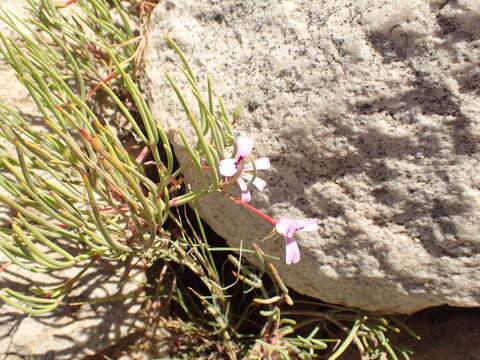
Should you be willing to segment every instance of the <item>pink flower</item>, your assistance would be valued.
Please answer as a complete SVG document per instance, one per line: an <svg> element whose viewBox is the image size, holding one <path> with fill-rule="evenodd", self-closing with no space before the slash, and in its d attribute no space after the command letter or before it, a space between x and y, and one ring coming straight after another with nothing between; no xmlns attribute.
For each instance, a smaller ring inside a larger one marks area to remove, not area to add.
<svg viewBox="0 0 480 360"><path fill-rule="evenodd" d="M248 189L247 182L251 181L253 177L252 173L254 168L252 163L245 164L245 161L249 158L253 148L253 144L250 138L241 136L237 138L236 148L237 147L235 158L224 159L220 162L219 169L221 175L227 177L237 177L236 181L240 188L241 192L241 200L246 203L251 201L250 191ZM268 169L270 165L269 159L265 157L255 160L255 166L256 170L261 170ZM263 180L257 177L252 182L257 189L261 191L267 186L267 183Z"/></svg>
<svg viewBox="0 0 480 360"><path fill-rule="evenodd" d="M285 238L286 244L286 256L285 260L287 265L294 263L298 263L300 260L300 251L298 246L293 236L298 231L313 231L317 229L319 220L315 218L304 220L295 220L285 217L281 217L277 222L275 226L275 230Z"/></svg>
<svg viewBox="0 0 480 360"><path fill-rule="evenodd" d="M300 251L294 237L295 232L300 231L313 231L317 229L319 219L314 218L303 220L296 220L285 217L282 217L278 220L273 218L261 211L239 199L230 196L231 200L258 215L271 224L275 226L274 230L285 238L286 246L286 255L285 260L287 265L294 263L298 263L300 260ZM275 233L273 231L267 238L268 238Z"/></svg>

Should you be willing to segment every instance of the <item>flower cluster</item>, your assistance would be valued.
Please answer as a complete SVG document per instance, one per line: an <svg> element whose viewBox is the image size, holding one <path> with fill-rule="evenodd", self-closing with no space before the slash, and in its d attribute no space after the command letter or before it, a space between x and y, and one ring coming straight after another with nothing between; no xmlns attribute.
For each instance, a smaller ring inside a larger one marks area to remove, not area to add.
<svg viewBox="0 0 480 360"><path fill-rule="evenodd" d="M315 231L318 227L318 219L296 220L285 217L278 219L274 219L257 209L248 204L251 200L251 195L248 189L248 183L252 183L260 191L264 190L267 185L265 181L253 175L253 170L264 170L270 168L270 163L268 158L260 158L253 162L248 162L254 145L249 137L238 137L236 144L236 153L234 158L225 159L220 162L219 169L221 175L225 177L225 184L229 184L233 182L237 183L241 192L241 199L230 198L235 202L254 212L274 225L274 231L284 237L286 245L285 248L285 260L287 265L300 262L300 251L294 235L297 231Z"/></svg>
<svg viewBox="0 0 480 360"><path fill-rule="evenodd" d="M286 256L285 258L286 264L298 263L300 260L300 252L297 244L293 236L298 231L315 231L318 227L318 219L314 218L305 220L295 220L285 217L281 217L277 222L275 226L275 230L284 237L286 244Z"/></svg>
<svg viewBox="0 0 480 360"><path fill-rule="evenodd" d="M250 158L253 147L253 144L250 138L246 137L238 137L236 145L237 149L235 158L225 159L220 162L219 170L221 175L226 177L235 179L241 191L241 200L247 203L251 201L251 195L247 183L252 182L255 187L260 191L263 191L267 185L265 181L257 177L254 178L253 173L254 167L252 163L246 163L246 160ZM267 157L258 159L254 162L256 170L267 170L270 166L269 160Z"/></svg>

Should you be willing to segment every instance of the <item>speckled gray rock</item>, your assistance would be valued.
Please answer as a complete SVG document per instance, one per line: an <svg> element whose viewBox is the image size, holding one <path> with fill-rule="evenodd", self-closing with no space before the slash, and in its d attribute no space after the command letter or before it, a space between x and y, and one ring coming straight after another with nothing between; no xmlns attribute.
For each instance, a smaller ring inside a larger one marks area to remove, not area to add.
<svg viewBox="0 0 480 360"><path fill-rule="evenodd" d="M281 261L276 263L285 282L299 292L330 302L374 311L407 313L441 304L470 307L480 305L480 178L478 174L480 126L480 3L475 0L440 1L410 0L291 1L269 0L251 2L191 0L161 1L153 16L146 60L146 83L157 120L170 131L180 162L186 166L186 179L194 187L198 185L185 153L172 129L188 126L173 94L165 83L163 71L173 72L183 90L188 88L175 67L178 61L163 39L164 34L171 36L184 51L194 69L213 78L215 90L233 108L239 103L245 104L245 110L237 128L239 134L251 136L256 143L256 156L269 156L273 167L261 176L270 182L268 190L254 194L253 204L276 217L287 215L293 218L318 217L321 223L318 232L297 233L302 254L301 263L288 267ZM220 196L212 196L199 203L202 217L233 246L251 246L272 229L267 223ZM261 242L262 249L284 258L282 241Z"/></svg>

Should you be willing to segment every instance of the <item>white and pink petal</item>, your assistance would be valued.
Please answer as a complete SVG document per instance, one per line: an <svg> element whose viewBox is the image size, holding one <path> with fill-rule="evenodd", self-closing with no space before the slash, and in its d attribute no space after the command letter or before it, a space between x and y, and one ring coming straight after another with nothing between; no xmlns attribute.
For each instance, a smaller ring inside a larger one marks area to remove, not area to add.
<svg viewBox="0 0 480 360"><path fill-rule="evenodd" d="M314 231L318 229L318 225L319 219L313 218L312 219L302 220L296 220L297 226L298 224L298 230L296 231Z"/></svg>
<svg viewBox="0 0 480 360"><path fill-rule="evenodd" d="M294 234L297 230L297 225L295 221L291 219L286 217L281 217L283 218L280 218L275 226L275 228L277 232L285 237L287 241L292 240Z"/></svg>
<svg viewBox="0 0 480 360"><path fill-rule="evenodd" d="M261 158L256 160L255 162L255 166L256 170L265 170L269 168L270 167L270 163L269 159L265 157L266 158ZM243 168L244 171L253 171L254 167L253 167L252 163L247 163L249 164L245 164Z"/></svg>
<svg viewBox="0 0 480 360"><path fill-rule="evenodd" d="M262 191L266 188L267 184L267 182L257 177L252 182L255 187L260 191Z"/></svg>
<svg viewBox="0 0 480 360"><path fill-rule="evenodd" d="M267 185L266 181L263 180L257 177L256 178L252 180L253 176L253 175L248 173L242 172L240 176L240 177L244 179L248 182L253 181L252 182L254 186L260 191L263 191Z"/></svg>
<svg viewBox="0 0 480 360"><path fill-rule="evenodd" d="M221 175L226 177L230 177L234 176L237 172L238 170L237 165L235 159L223 159L225 160L221 160L219 166L219 170Z"/></svg>
<svg viewBox="0 0 480 360"><path fill-rule="evenodd" d="M287 242L285 248L285 260L287 265L298 263L300 260L300 251L297 243L295 240L291 239L292 240L287 240Z"/></svg>
<svg viewBox="0 0 480 360"><path fill-rule="evenodd" d="M252 140L248 137L241 136L237 138L237 149L235 159L237 163L243 160L248 158L251 154L253 148L253 144Z"/></svg>
<svg viewBox="0 0 480 360"><path fill-rule="evenodd" d="M248 203L251 201L251 196L250 192L246 183L243 179L239 178L237 180L241 193L241 201Z"/></svg>
<svg viewBox="0 0 480 360"><path fill-rule="evenodd" d="M262 158L260 158L255 161L255 166L257 170L265 170L270 168L270 160L266 157Z"/></svg>

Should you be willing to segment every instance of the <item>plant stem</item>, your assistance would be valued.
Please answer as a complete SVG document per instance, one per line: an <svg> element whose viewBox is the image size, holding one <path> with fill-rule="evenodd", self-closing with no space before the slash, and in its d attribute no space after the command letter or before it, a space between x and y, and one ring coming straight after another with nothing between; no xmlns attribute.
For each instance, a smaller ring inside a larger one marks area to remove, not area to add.
<svg viewBox="0 0 480 360"><path fill-rule="evenodd" d="M270 223L270 224L275 225L279 222L275 219L254 207L246 203L239 199L229 196L228 198L234 202L244 207L258 215Z"/></svg>

